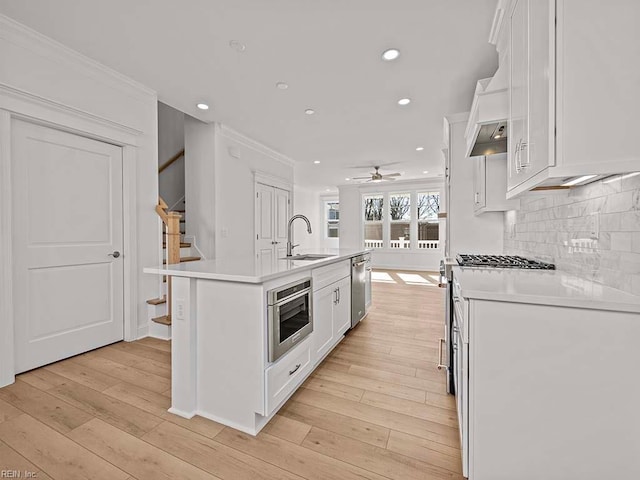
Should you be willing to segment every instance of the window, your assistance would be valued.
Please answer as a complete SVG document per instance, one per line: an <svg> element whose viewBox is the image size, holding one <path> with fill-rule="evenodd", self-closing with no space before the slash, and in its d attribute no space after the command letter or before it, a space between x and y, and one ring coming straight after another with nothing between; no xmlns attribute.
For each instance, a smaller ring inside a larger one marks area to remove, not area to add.
<svg viewBox="0 0 640 480"><path fill-rule="evenodd" d="M401 193L399 194L389 194L389 201L390 223L390 248L410 248L411 218L410 212L411 206L411 197L410 193Z"/></svg>
<svg viewBox="0 0 640 480"><path fill-rule="evenodd" d="M384 195L378 195L364 196L364 229L365 245L369 248L380 248L384 247L383 236Z"/></svg>
<svg viewBox="0 0 640 480"><path fill-rule="evenodd" d="M439 240L439 222L438 217L440 201L439 193L435 192L425 192L417 194L418 237L418 249L427 249L438 248Z"/></svg>
<svg viewBox="0 0 640 480"><path fill-rule="evenodd" d="M440 249L439 234L439 223L440 193L436 191L418 191L414 190L396 193L383 193L369 194L362 197L363 204L364 244L365 248L386 248L394 250L409 250L415 252L425 250L436 250Z"/></svg>
<svg viewBox="0 0 640 480"><path fill-rule="evenodd" d="M326 201L325 204L326 238L339 238L339 201Z"/></svg>

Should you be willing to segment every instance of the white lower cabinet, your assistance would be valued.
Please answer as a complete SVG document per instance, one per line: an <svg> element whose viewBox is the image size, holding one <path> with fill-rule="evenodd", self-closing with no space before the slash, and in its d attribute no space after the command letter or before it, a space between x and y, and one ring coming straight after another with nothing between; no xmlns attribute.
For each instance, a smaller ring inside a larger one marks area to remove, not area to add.
<svg viewBox="0 0 640 480"><path fill-rule="evenodd" d="M345 277L318 290L313 292L314 344L314 363L321 361L340 339L343 334L348 330L351 324L351 304L350 277Z"/></svg>
<svg viewBox="0 0 640 480"><path fill-rule="evenodd" d="M640 331L639 314L633 313L549 305L468 299L468 316L457 335L455 354L458 416L460 422L464 474L471 480L548 480L624 478L640 478L640 463L635 460L640 450L640 386L631 373L640 362L637 340Z"/></svg>
<svg viewBox="0 0 640 480"><path fill-rule="evenodd" d="M267 415L271 414L275 408L293 392L313 367L312 356L313 334L304 341L288 354L283 357L265 371L266 379L266 409Z"/></svg>

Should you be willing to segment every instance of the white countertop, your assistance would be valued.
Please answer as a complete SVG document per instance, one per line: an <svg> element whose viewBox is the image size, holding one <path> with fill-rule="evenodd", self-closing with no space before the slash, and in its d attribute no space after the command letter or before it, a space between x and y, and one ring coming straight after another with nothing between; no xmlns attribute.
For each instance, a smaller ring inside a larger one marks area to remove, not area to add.
<svg viewBox="0 0 640 480"><path fill-rule="evenodd" d="M311 251L300 251L295 254L327 254L332 256L324 259L310 260L280 259L272 263L262 264L252 256L227 258L189 262L167 266L151 267L144 268L144 273L235 282L250 283L261 283L307 269L320 267L359 255L370 251L365 249L318 249Z"/></svg>
<svg viewBox="0 0 640 480"><path fill-rule="evenodd" d="M453 270L454 278L459 282L462 297L470 299L491 300L520 303L551 305L591 309L640 313L640 297L582 278L560 271L477 268L454 266Z"/></svg>

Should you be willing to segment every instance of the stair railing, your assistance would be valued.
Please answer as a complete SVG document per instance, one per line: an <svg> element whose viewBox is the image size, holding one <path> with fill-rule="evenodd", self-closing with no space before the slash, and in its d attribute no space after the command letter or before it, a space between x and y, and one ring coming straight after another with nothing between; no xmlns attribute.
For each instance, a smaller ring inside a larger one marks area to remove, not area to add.
<svg viewBox="0 0 640 480"><path fill-rule="evenodd" d="M166 162L162 165L159 167L158 172L160 174L185 154L185 150L183 149L177 153Z"/></svg>
<svg viewBox="0 0 640 480"><path fill-rule="evenodd" d="M179 212L169 211L166 203L160 196L155 209L162 220L166 227L166 239L167 253L166 264L169 265L180 263L180 246L181 240L180 223L181 215ZM167 316L170 321L171 318L171 309L172 305L171 290L171 277L167 276L167 301L168 309Z"/></svg>

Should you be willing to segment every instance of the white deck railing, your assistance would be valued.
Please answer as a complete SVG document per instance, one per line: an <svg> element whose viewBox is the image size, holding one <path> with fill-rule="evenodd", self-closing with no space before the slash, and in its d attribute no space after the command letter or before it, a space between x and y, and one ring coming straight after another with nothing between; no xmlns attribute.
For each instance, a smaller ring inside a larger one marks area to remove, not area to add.
<svg viewBox="0 0 640 480"><path fill-rule="evenodd" d="M418 240L418 249L439 249L439 240ZM390 248L395 249L407 249L411 248L411 244L409 240L401 239L396 240L390 240ZM383 240L379 240L365 239L365 248L384 248L384 244Z"/></svg>

